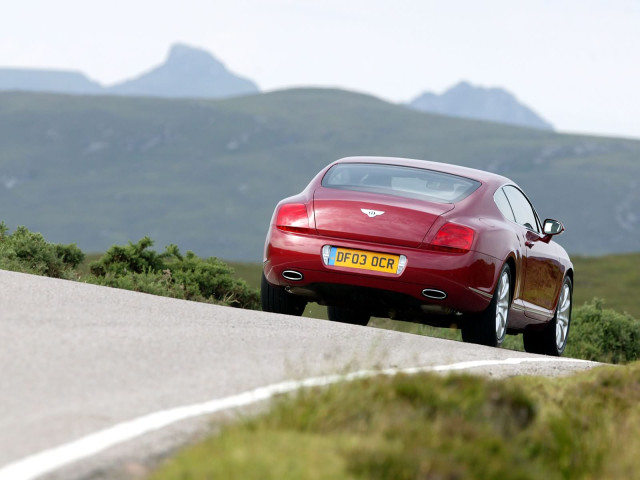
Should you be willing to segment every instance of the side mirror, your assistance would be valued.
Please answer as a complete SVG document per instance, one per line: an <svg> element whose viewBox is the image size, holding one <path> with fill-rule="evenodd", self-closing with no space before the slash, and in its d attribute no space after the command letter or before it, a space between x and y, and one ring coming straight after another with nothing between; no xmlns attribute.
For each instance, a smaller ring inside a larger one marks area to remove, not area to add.
<svg viewBox="0 0 640 480"><path fill-rule="evenodd" d="M550 236L555 235L562 233L565 229L562 223L556 220L550 219L546 219L543 224L543 233Z"/></svg>

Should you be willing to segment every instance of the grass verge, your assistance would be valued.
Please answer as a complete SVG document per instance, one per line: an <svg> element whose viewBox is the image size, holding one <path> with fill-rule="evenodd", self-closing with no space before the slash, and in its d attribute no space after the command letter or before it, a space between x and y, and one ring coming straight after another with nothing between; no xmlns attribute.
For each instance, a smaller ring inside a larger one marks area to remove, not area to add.
<svg viewBox="0 0 640 480"><path fill-rule="evenodd" d="M635 462L640 440L640 362L623 367L605 367L563 378L516 377L503 380L492 380L476 376L423 374L411 376L380 377L299 392L296 396L277 400L269 413L227 427L220 434L181 452L151 475L151 480L217 478L234 479L456 479L471 478L494 479L547 479L640 478Z"/></svg>

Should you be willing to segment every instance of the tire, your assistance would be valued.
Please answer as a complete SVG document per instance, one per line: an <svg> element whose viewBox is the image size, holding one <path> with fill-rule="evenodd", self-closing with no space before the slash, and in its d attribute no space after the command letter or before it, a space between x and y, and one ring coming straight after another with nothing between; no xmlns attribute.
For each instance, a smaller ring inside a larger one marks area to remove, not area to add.
<svg viewBox="0 0 640 480"><path fill-rule="evenodd" d="M337 322L365 326L367 325L370 319L370 314L359 310L332 306L328 306L327 309L329 319Z"/></svg>
<svg viewBox="0 0 640 480"><path fill-rule="evenodd" d="M462 337L464 342L473 343L495 347L499 347L503 342L506 336L508 322L508 318L511 302L511 270L508 264L505 264L501 270L496 288L490 304L484 312L467 320L462 326Z"/></svg>
<svg viewBox="0 0 640 480"><path fill-rule="evenodd" d="M301 316L306 306L307 302L305 299L286 292L284 288L272 285L269 283L263 273L261 283L261 303L263 311L297 316Z"/></svg>
<svg viewBox="0 0 640 480"><path fill-rule="evenodd" d="M543 331L525 331L523 334L523 340L525 351L532 353L542 354L552 356L561 356L566 348L570 325L572 306L572 281L570 277L565 277L564 279L554 317L546 326Z"/></svg>

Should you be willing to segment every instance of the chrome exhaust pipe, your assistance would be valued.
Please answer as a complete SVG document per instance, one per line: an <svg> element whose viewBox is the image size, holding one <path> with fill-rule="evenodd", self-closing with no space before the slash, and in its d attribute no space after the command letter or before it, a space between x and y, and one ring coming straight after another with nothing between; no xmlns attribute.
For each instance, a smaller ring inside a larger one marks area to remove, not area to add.
<svg viewBox="0 0 640 480"><path fill-rule="evenodd" d="M422 295L430 299L443 300L447 298L447 294L443 291L440 290L427 288L427 289L422 290Z"/></svg>
<svg viewBox="0 0 640 480"><path fill-rule="evenodd" d="M283 279L284 278L291 281L299 281L303 279L303 274L299 272L292 270L286 270L282 272Z"/></svg>

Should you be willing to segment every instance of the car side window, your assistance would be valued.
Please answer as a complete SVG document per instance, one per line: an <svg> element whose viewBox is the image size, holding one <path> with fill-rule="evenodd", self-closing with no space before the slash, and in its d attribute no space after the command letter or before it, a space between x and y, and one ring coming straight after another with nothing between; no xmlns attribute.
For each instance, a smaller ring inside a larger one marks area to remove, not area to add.
<svg viewBox="0 0 640 480"><path fill-rule="evenodd" d="M494 201L501 212L506 218L514 222L516 221L511 207L504 192L502 187L495 192L494 197Z"/></svg>
<svg viewBox="0 0 640 480"><path fill-rule="evenodd" d="M506 196L513 211L516 223L520 224L533 231L540 233L536 214L528 199L520 190L513 186L505 186L503 189Z"/></svg>

